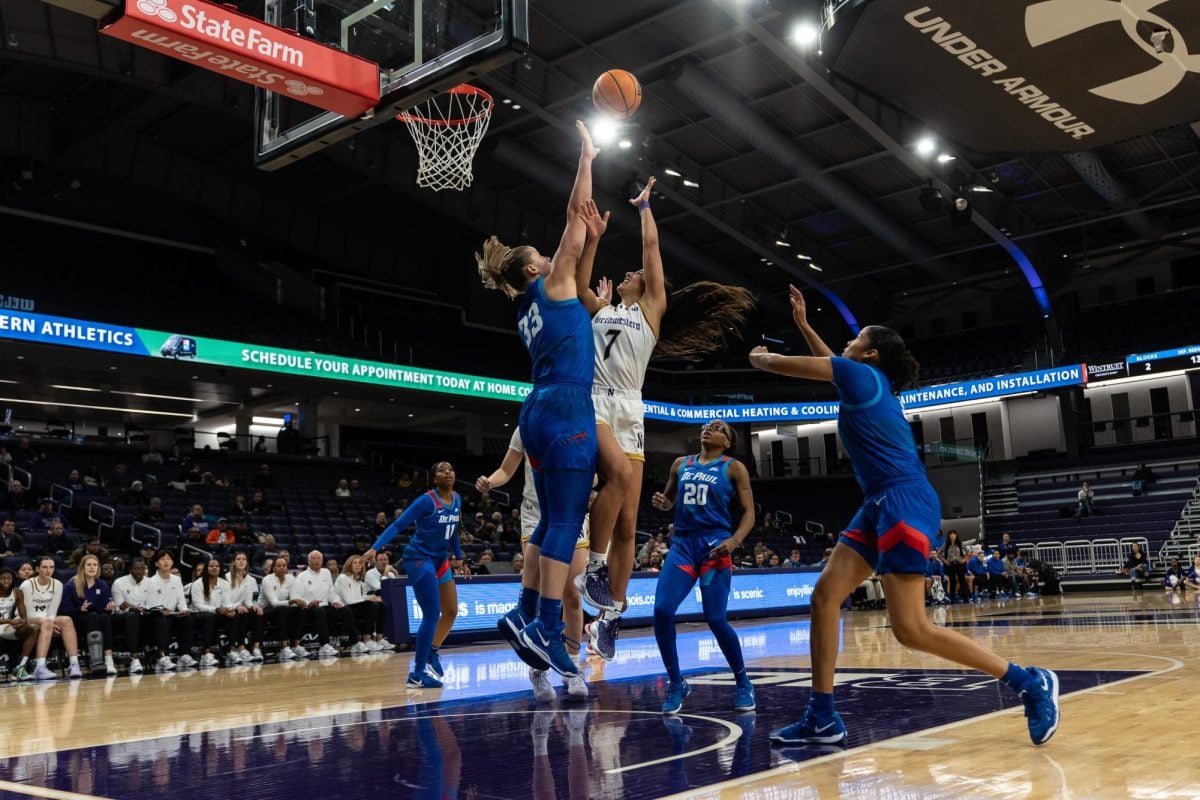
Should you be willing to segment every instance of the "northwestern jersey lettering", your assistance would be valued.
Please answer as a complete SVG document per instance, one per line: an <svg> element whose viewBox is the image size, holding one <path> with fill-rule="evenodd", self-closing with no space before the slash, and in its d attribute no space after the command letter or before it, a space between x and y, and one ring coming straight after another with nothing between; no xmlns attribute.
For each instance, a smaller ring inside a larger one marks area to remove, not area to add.
<svg viewBox="0 0 1200 800"><path fill-rule="evenodd" d="M414 532L403 552L403 558L410 560L428 560L439 564L445 560L449 551L453 550L456 559L463 558L458 532L461 519L461 497L455 492L451 504L444 503L435 491L431 490L415 500L402 515L388 526L372 547L377 550L383 547L398 534L411 526L415 526Z"/></svg>
<svg viewBox="0 0 1200 800"><path fill-rule="evenodd" d="M675 532L682 535L696 535L716 531L727 532L733 530L730 507L733 495L733 487L727 473L731 457L723 456L705 464L700 463L700 455L690 455L679 467L677 481Z"/></svg>
<svg viewBox="0 0 1200 800"><path fill-rule="evenodd" d="M591 387L594 374L595 349L589 331L591 321L585 308L576 297L561 301L552 301L545 295L543 278L538 278L527 287L521 298L518 311L518 330L533 362L532 381L535 387L558 383L571 383Z"/></svg>
<svg viewBox="0 0 1200 800"><path fill-rule="evenodd" d="M891 392L888 378L875 367L842 357L832 357L833 381L838 389L841 401L838 416L838 434L851 460L856 478L865 496L874 493L886 483L907 479L925 479L925 468L917 454L911 429L904 415L898 397Z"/></svg>
<svg viewBox="0 0 1200 800"><path fill-rule="evenodd" d="M597 313L592 319L592 329L595 353L595 385L599 387L641 392L646 371L657 340L639 305L628 306L621 304L616 306L609 306Z"/></svg>

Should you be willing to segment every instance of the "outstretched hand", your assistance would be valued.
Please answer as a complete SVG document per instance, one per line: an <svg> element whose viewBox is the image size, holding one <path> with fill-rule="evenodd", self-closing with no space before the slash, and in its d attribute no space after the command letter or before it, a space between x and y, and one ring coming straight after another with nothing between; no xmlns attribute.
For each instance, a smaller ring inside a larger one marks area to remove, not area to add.
<svg viewBox="0 0 1200 800"><path fill-rule="evenodd" d="M789 283L789 300L791 307L793 320L798 327L803 327L807 325L806 306L806 301L801 291L793 285Z"/></svg>
<svg viewBox="0 0 1200 800"><path fill-rule="evenodd" d="M754 348L750 351L749 358L751 365L758 369L767 370L767 365L773 355L766 346L759 346Z"/></svg>
<svg viewBox="0 0 1200 800"><path fill-rule="evenodd" d="M582 121L576 120L576 128L579 134L581 142L581 156L589 159L593 159L598 155L600 151L594 144L587 126Z"/></svg>
<svg viewBox="0 0 1200 800"><path fill-rule="evenodd" d="M594 200L590 198L584 201L580 214L587 229L587 238L592 241L598 240L606 230L611 212L605 211L602 217Z"/></svg>
<svg viewBox="0 0 1200 800"><path fill-rule="evenodd" d="M594 290L597 296L607 304L611 304L613 289L613 284L611 280L605 277L601 277L598 285Z"/></svg>
<svg viewBox="0 0 1200 800"><path fill-rule="evenodd" d="M630 199L630 204L636 207L640 203L644 202L648 203L650 198L653 187L656 182L656 178L652 176L648 180L645 186L638 196Z"/></svg>

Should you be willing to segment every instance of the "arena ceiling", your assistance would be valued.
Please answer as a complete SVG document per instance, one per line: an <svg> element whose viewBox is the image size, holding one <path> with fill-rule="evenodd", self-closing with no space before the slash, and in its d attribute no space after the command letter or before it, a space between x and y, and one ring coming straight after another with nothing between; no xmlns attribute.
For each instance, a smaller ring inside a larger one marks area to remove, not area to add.
<svg viewBox="0 0 1200 800"><path fill-rule="evenodd" d="M531 0L532 53L481 81L502 103L476 163L476 182L464 193L416 190L413 144L400 124L382 126L276 172L252 166L250 88L97 34L95 21L38 0L5 0L0 9L0 205L215 247L243 247L256 257L439 293L446 301L472 305L470 252L486 232L552 246L561 227L563 198L577 150L571 122L590 115L590 84L602 70L618 66L637 73L646 91L642 108L621 133L631 147L608 146L597 168L598 196L617 212L597 268L614 275L638 259L637 219L620 206L632 180L656 173L663 196L655 201L670 273L680 282L700 277L742 282L765 297L763 330L787 326L782 295L789 280L821 286L841 298L860 321L887 319L931 298L983 292L1020 300L1007 311L1013 318L1041 316L1003 244L1015 241L1030 255L1053 295L1088 270L1195 255L1200 227L1200 143L1195 126L1178 126L1100 148L1089 165L1055 154L985 156L942 142L954 161L920 160L912 147L927 132L921 122L829 75L814 54L799 52L790 39L797 20L820 18L817 1L614 0L604 3ZM963 190L974 211L967 224L918 201L929 180ZM845 329L832 303L820 303L822 327L840 337ZM237 3L247 13L261 15L261 0Z"/></svg>

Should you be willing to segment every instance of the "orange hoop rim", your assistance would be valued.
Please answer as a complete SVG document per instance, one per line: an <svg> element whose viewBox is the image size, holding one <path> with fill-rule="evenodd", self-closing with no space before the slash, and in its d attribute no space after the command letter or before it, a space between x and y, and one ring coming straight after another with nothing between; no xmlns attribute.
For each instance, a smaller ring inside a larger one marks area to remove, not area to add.
<svg viewBox="0 0 1200 800"><path fill-rule="evenodd" d="M397 120L407 123L418 123L438 127L445 127L462 126L477 122L487 117L492 113L494 106L494 101L491 95L483 89L467 84L460 84L446 91L445 94L476 95L486 102L479 112L473 116L446 120L434 119L408 111L401 112L396 115Z"/></svg>

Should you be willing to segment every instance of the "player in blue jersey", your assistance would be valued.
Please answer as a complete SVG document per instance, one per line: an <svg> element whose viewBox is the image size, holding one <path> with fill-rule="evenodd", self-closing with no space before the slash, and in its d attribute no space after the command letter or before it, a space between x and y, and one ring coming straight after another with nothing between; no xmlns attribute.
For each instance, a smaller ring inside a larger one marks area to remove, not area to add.
<svg viewBox="0 0 1200 800"><path fill-rule="evenodd" d="M837 357L807 322L805 299L794 286L789 288L793 317L815 356L784 357L759 346L750 353L751 364L765 372L834 383L839 393L838 433L864 494L864 504L843 533L818 582L812 600L812 692L809 705L799 721L772 733L772 742L780 745L843 744L848 740L844 724L834 709L833 684L838 648L840 604L874 569L883 579L891 628L899 642L910 649L930 653L990 674L1017 692L1024 702L1030 736L1035 746L1048 742L1059 723L1058 678L1053 672L1038 668L1023 669L999 657L959 633L933 625L924 610L924 570L931 548L940 544L940 500L928 481L897 394L917 380L919 366L896 331L880 326L864 327Z"/></svg>
<svg viewBox="0 0 1200 800"><path fill-rule="evenodd" d="M591 199L591 164L598 153L584 124L576 123L582 146L575 183L568 206L566 227L553 258L545 258L533 246L506 247L493 235L475 258L484 285L519 301L517 326L531 358L533 389L523 404L519 420L524 446L532 467L541 518L529 541L518 605L498 623L498 629L522 659L534 669L553 669L568 680L580 674L563 641L562 600L578 535L585 517L597 459L595 419L592 392L595 354L590 316L576 295L576 273L591 228L602 231L608 215L600 218Z"/></svg>
<svg viewBox="0 0 1200 800"><path fill-rule="evenodd" d="M404 569L422 614L422 620L417 634L413 665L406 684L411 688L442 688L439 677L442 672L439 662L430 670L434 639L443 608L456 609L458 603L452 568L460 563L463 557L459 535L462 505L461 498L453 489L456 475L453 466L447 462L438 462L432 469L434 488L414 500L405 511L384 530L363 557L368 561L373 560L378 550L411 526L415 526L415 531L403 551ZM454 557L453 565L448 557L451 551Z"/></svg>
<svg viewBox="0 0 1200 800"><path fill-rule="evenodd" d="M747 675L739 640L726 615L731 585L732 566L731 556L755 524L754 504L747 467L724 453L736 446L736 431L723 420L712 420L701 428L701 453L675 459L666 488L652 497L654 507L664 512L671 509L679 498L669 552L660 572L655 591L654 622L655 637L670 680L662 708L663 714L676 715L692 689L682 676L677 653L675 616L679 606L699 580L704 616L735 676L735 711L752 711L755 707L754 688ZM735 498L743 511L735 528L730 505Z"/></svg>

